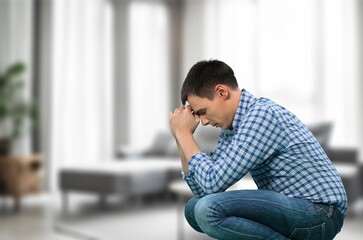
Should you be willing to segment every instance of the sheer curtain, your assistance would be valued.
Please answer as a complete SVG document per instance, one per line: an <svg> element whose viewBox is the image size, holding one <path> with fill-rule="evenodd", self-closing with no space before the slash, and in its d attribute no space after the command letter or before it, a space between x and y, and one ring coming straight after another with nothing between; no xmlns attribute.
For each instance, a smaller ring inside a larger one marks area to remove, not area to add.
<svg viewBox="0 0 363 240"><path fill-rule="evenodd" d="M51 135L50 152L52 185L53 190L57 183L58 170L62 165L81 164L85 165L111 158L113 154L112 131L112 101L113 97L112 90L112 72L110 58L112 49L111 38L111 20L112 16L108 0L55 0L53 4L52 67L52 79L50 99L51 103Z"/></svg>
<svg viewBox="0 0 363 240"><path fill-rule="evenodd" d="M34 23L33 20L33 2L26 0L19 0L15 1L11 0L0 0L0 71L1 73L11 65L19 61L25 64L26 70L22 77L24 83L24 87L22 93L22 97L26 100L31 99L32 79L32 66L33 68L32 59L33 35L32 31ZM30 134L24 134L21 138L17 139L12 147L13 154L27 154L31 153L31 138ZM5 131L4 129L0 129L1 131ZM0 136L5 132L1 132Z"/></svg>
<svg viewBox="0 0 363 240"><path fill-rule="evenodd" d="M325 91L321 88L320 69L315 67L322 60L318 57L321 53L319 43L319 38L323 36L318 34L318 28L321 20L317 17L320 13L315 0L293 1L277 0L279 1L261 1L259 7L259 48L258 63L260 72L259 77L259 94L269 97L280 103L295 113L306 123L320 121L323 116L316 114L320 108L322 103L319 97Z"/></svg>
<svg viewBox="0 0 363 240"><path fill-rule="evenodd" d="M358 122L361 105L359 101L359 94L357 26L357 0L262 0L256 1L246 0L242 1L232 0L211 0L209 1L187 1L186 18L185 61L185 72L196 60L216 58L226 61L235 71L238 80L241 87L245 87L259 96L268 97L283 105L296 114L307 124L311 124L323 121L331 121L334 125L331 144L335 146L346 146L357 147L359 143L359 133L362 127Z"/></svg>
<svg viewBox="0 0 363 240"><path fill-rule="evenodd" d="M129 120L128 132L129 140L129 146L142 149L150 146L156 135L160 132L169 131L168 125L169 103L170 82L169 81L170 72L169 49L169 35L168 14L166 5L161 1L133 1L129 7L129 34L128 38L129 46L128 52L129 60L129 90L128 108L130 111Z"/></svg>
<svg viewBox="0 0 363 240"><path fill-rule="evenodd" d="M330 120L333 124L332 145L357 147L359 139L358 132L359 127L358 120L359 109L357 63L357 42L356 1L352 0L317 1L313 0L296 0L292 1L282 0L271 1L263 0L259 5L260 25L259 23L260 47L258 64L260 69L259 84L259 94L270 97L281 103L294 112L306 123L313 123Z"/></svg>
<svg viewBox="0 0 363 240"><path fill-rule="evenodd" d="M323 121L331 121L334 125L331 145L357 147L359 143L358 131L360 127L358 123L359 111L358 85L359 79L357 73L357 36L356 1L352 0L345 1L341 0L329 1L325 0L315 1L297 0L293 1L279 0L273 3L266 1L261 1L259 8L260 16L260 52L259 63L261 75L259 79L260 85L260 93L271 97L282 103L297 114L305 123L313 123Z"/></svg>

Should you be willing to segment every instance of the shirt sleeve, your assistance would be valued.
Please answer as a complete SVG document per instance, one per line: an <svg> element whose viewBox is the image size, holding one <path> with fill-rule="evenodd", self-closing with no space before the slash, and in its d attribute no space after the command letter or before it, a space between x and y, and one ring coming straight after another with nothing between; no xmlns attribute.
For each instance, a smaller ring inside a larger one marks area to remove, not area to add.
<svg viewBox="0 0 363 240"><path fill-rule="evenodd" d="M251 170L255 168L275 154L281 147L285 139L283 132L279 123L274 116L273 112L266 107L261 105L255 107L249 111L243 119L236 133L224 149L221 145L217 147L216 151L210 156L204 153L199 152L192 156L188 163L188 174L184 177L196 197L201 197L208 194L225 191L229 187L239 180Z"/></svg>
<svg viewBox="0 0 363 240"><path fill-rule="evenodd" d="M194 178L194 174L187 173L189 174L185 175L182 172L183 178L185 180L195 197L200 198L206 195L206 193L199 185Z"/></svg>

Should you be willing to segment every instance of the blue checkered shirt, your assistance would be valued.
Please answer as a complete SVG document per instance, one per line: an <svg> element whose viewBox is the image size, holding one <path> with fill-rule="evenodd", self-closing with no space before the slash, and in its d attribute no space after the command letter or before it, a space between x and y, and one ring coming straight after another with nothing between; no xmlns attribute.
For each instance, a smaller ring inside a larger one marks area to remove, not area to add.
<svg viewBox="0 0 363 240"><path fill-rule="evenodd" d="M297 117L281 106L266 98L256 98L243 88L241 99L233 121L231 129L222 131L215 150L209 154L199 152L193 155L188 163L188 174L183 177L196 197L201 197L207 194L225 191L229 187L239 180L249 172L259 189L276 191L290 197L307 199L317 203L335 204L344 215L347 208L347 196L339 174L311 132Z"/></svg>

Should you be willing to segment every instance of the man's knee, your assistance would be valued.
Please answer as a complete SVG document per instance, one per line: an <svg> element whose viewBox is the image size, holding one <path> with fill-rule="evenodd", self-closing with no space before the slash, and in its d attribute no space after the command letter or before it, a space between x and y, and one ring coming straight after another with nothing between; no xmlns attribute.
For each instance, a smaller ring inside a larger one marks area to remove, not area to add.
<svg viewBox="0 0 363 240"><path fill-rule="evenodd" d="M199 200L195 206L194 212L196 221L201 229L205 232L208 232L210 228L211 228L215 225L216 225L221 221L223 220L224 216L217 201L216 200L214 194L209 195L205 196Z"/></svg>
<svg viewBox="0 0 363 240"><path fill-rule="evenodd" d="M184 213L186 219L190 226L197 231L202 232L203 232L198 225L195 218L195 206L198 202L201 199L195 198L193 198L189 200L185 206Z"/></svg>
<svg viewBox="0 0 363 240"><path fill-rule="evenodd" d="M194 218L194 210L196 203L200 200L196 198L193 198L191 199L186 203L184 211L184 214L187 219Z"/></svg>

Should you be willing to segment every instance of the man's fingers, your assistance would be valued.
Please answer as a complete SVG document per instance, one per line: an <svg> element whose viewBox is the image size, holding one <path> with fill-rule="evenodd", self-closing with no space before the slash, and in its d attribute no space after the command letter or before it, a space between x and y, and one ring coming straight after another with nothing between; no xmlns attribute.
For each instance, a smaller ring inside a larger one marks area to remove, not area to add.
<svg viewBox="0 0 363 240"><path fill-rule="evenodd" d="M174 110L174 114L175 114L180 111L185 110L185 107L183 106L179 108L177 108Z"/></svg>

